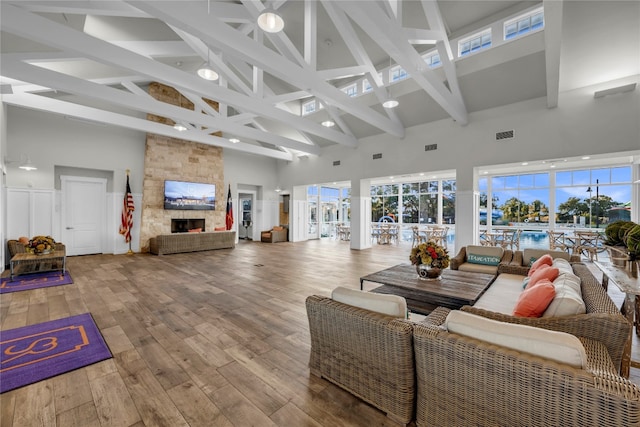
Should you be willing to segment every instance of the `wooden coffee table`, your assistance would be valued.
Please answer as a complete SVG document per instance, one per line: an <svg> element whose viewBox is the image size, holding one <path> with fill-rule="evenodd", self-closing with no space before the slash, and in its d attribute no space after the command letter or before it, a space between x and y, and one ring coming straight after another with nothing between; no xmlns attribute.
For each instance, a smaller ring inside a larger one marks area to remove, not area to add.
<svg viewBox="0 0 640 427"><path fill-rule="evenodd" d="M440 280L425 280L419 279L414 265L401 264L360 278L360 286L362 290L364 281L382 284L371 292L399 295L404 297L410 310L422 314L428 314L438 306L442 306L453 309L458 309L465 305L473 305L493 282L496 276L489 274L444 269Z"/></svg>

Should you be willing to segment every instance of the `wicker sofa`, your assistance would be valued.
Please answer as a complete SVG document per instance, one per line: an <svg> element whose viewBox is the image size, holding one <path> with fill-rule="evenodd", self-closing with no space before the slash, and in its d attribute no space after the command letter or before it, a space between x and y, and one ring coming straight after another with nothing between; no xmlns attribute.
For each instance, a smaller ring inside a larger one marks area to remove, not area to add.
<svg viewBox="0 0 640 427"><path fill-rule="evenodd" d="M149 240L149 249L152 254L158 255L210 250L230 248L235 248L235 231L215 231L211 232L191 233L174 233L166 235L159 235Z"/></svg>
<svg viewBox="0 0 640 427"><path fill-rule="evenodd" d="M522 289L522 281L530 267L523 262L524 256L547 254L568 260L569 254L561 251L526 250L524 251L514 251L512 261L507 264L502 264L498 267L499 275L491 286L474 306L464 306L461 310L504 322L521 324L570 333L576 336L589 338L604 343L617 370L621 369L623 358L631 358L625 351L625 345L631 334L631 326L586 265L575 262L571 264L574 274L579 277L582 296L586 309L586 313L567 316L530 318L513 316L511 302L516 300Z"/></svg>
<svg viewBox="0 0 640 427"><path fill-rule="evenodd" d="M416 426L460 426L464 425L517 427L554 426L640 426L640 389L619 375L606 347L597 340L580 337L586 356L586 366L578 367L537 356L448 331L444 326L449 310L441 307L430 314L423 323L414 325L414 345L417 379Z"/></svg>

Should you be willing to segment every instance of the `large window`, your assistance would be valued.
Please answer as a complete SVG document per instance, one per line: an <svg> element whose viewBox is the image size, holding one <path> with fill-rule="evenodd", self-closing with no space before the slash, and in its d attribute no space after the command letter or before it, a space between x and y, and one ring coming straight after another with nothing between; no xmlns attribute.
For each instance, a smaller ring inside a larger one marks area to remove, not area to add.
<svg viewBox="0 0 640 427"><path fill-rule="evenodd" d="M399 81L404 79L408 77L408 75L406 71L399 65L392 68L391 68L389 76L389 80L391 83Z"/></svg>
<svg viewBox="0 0 640 427"><path fill-rule="evenodd" d="M507 225L522 227L531 227L536 225L546 228L553 217L556 227L583 228L603 228L609 223L616 220L629 220L631 216L632 171L629 165L619 167L591 168L561 171L487 177L479 177L480 207L480 224Z"/></svg>
<svg viewBox="0 0 640 427"><path fill-rule="evenodd" d="M372 207L371 214L371 221L376 222L380 220L384 217L389 217L397 222L398 214L398 193L399 189L398 184L390 184L386 185L371 186L371 194L372 198L371 207Z"/></svg>
<svg viewBox="0 0 640 427"><path fill-rule="evenodd" d="M442 180L442 224L455 224L455 204L456 182L455 180Z"/></svg>
<svg viewBox="0 0 640 427"><path fill-rule="evenodd" d="M610 222L617 220L629 220L631 212L631 166L590 169L556 172L556 224L574 227L603 228Z"/></svg>
<svg viewBox="0 0 640 427"><path fill-rule="evenodd" d="M549 173L497 176L491 177L492 195L492 224L497 225L505 225L522 226L526 224L548 224L549 220ZM485 209L489 209L485 200Z"/></svg>

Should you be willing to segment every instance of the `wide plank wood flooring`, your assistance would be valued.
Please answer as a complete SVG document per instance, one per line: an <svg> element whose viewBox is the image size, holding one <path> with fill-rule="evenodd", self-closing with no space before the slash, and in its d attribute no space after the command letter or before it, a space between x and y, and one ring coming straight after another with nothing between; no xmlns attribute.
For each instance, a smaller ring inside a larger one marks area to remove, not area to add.
<svg viewBox="0 0 640 427"><path fill-rule="evenodd" d="M309 336L304 300L310 294L328 295L338 285L359 288L359 277L408 261L409 245L378 246L362 251L350 250L348 242L318 240L307 242L269 244L242 240L235 249L160 256L142 254L69 257L67 263L75 284L1 295L0 300L0 329L4 330L87 312L92 314L115 357L108 360L0 395L0 425L4 427L33 426L329 426L396 426L384 414L326 381L309 375ZM632 369L632 380L638 383L640 379L636 369ZM634 343L634 357L638 354L637 337Z"/></svg>

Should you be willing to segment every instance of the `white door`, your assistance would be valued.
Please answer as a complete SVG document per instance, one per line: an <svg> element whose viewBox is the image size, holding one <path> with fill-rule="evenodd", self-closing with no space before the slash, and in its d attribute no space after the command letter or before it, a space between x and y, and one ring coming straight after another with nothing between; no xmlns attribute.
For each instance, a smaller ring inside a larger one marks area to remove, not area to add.
<svg viewBox="0 0 640 427"><path fill-rule="evenodd" d="M106 180L97 178L61 176L62 186L62 228L63 242L66 247L67 255L81 255L102 253L103 241L105 234L105 220Z"/></svg>

